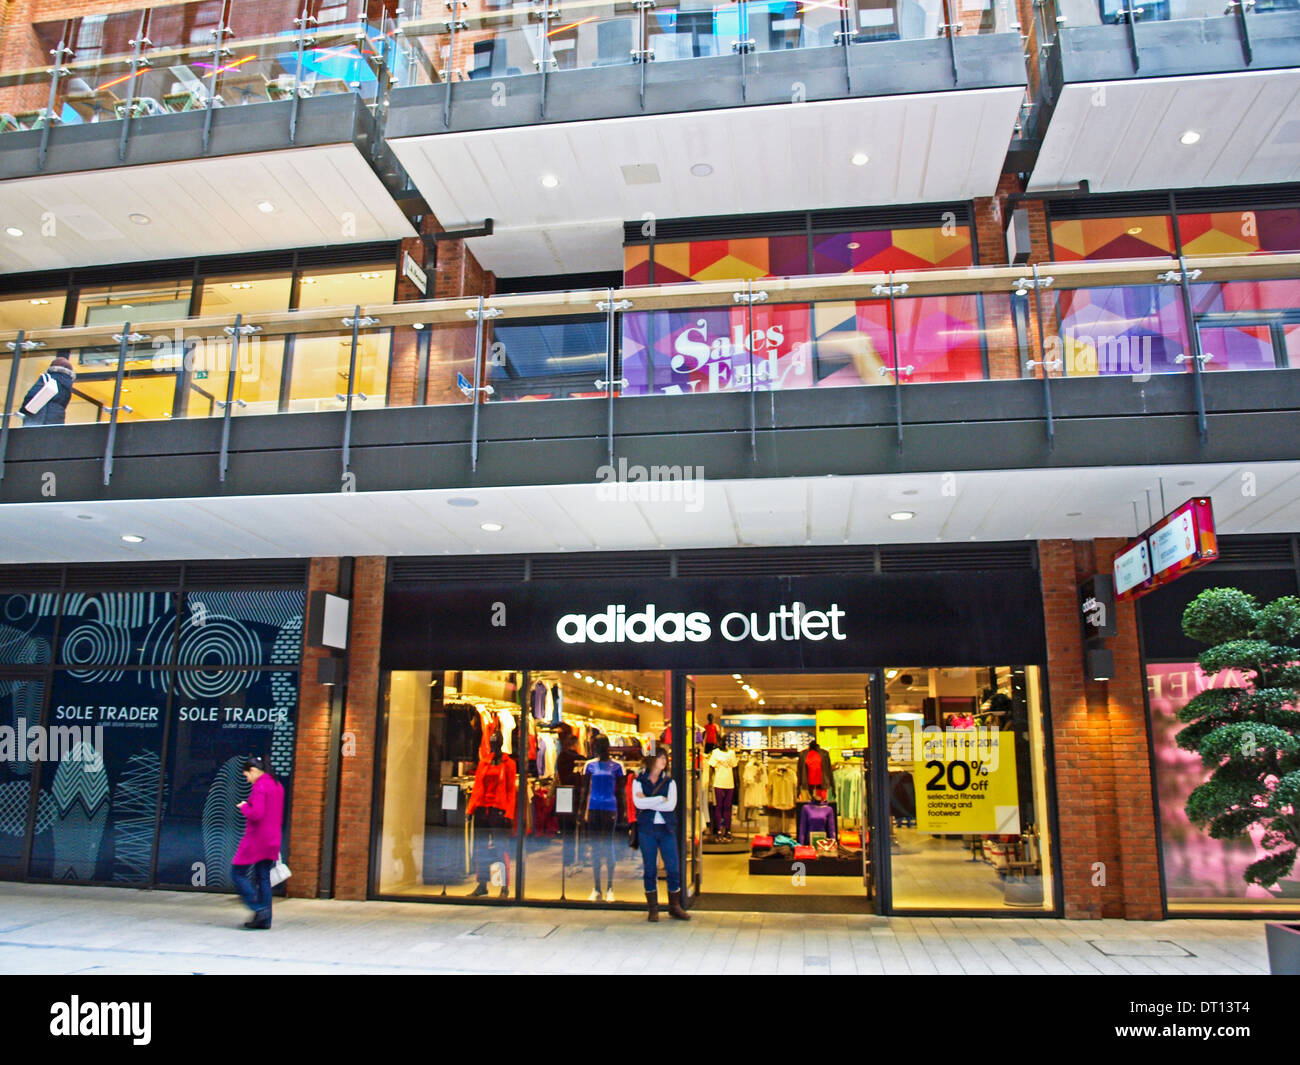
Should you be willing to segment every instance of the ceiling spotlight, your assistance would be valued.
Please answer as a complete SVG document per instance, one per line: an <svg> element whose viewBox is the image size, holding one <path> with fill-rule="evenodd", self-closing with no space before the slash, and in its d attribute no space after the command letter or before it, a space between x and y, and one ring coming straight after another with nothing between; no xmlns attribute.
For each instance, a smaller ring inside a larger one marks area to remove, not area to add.
<svg viewBox="0 0 1300 1065"><path fill-rule="evenodd" d="M302 284L309 285L313 285L317 283L317 279L312 277L303 277L301 280Z"/></svg>
<svg viewBox="0 0 1300 1065"><path fill-rule="evenodd" d="M695 164L690 167L690 172L693 176L700 177L705 177L710 176L713 172L713 168L710 164L701 162Z"/></svg>
<svg viewBox="0 0 1300 1065"><path fill-rule="evenodd" d="M50 300L43 298L39 298L37 299L31 299L30 302L31 305L39 306L48 305Z"/></svg>
<svg viewBox="0 0 1300 1065"><path fill-rule="evenodd" d="M742 679L741 675L739 674L732 674L732 679L739 681Z"/></svg>
<svg viewBox="0 0 1300 1065"><path fill-rule="evenodd" d="M259 211L263 213L273 213L275 210L275 205L271 202L267 200L257 202L256 206Z"/></svg>
<svg viewBox="0 0 1300 1065"><path fill-rule="evenodd" d="M455 507L466 508L478 506L478 501L471 497L452 497L446 501L448 505Z"/></svg>
<svg viewBox="0 0 1300 1065"><path fill-rule="evenodd" d="M416 330L421 330L425 328L425 324L421 322L412 323L412 328Z"/></svg>
<svg viewBox="0 0 1300 1065"><path fill-rule="evenodd" d="M847 243L846 247L850 250L856 250L860 248L860 242L852 241Z"/></svg>
<svg viewBox="0 0 1300 1065"><path fill-rule="evenodd" d="M1184 487L1188 487L1194 485L1195 482L1192 480L1181 480L1177 482L1177 486Z"/></svg>
<svg viewBox="0 0 1300 1065"><path fill-rule="evenodd" d="M760 698L758 701L759 705L765 705L765 699Z"/></svg>
<svg viewBox="0 0 1300 1065"><path fill-rule="evenodd" d="M596 683L597 687L602 688L602 689L606 687L606 683L601 680L597 680Z"/></svg>
<svg viewBox="0 0 1300 1065"><path fill-rule="evenodd" d="M751 699L758 699L758 693L752 689L748 689L748 694Z"/></svg>
<svg viewBox="0 0 1300 1065"><path fill-rule="evenodd" d="M363 279L370 280L378 279L382 276L382 272L364 272L359 274L359 277Z"/></svg>
<svg viewBox="0 0 1300 1065"><path fill-rule="evenodd" d="M559 183L558 177L552 174L546 174L540 179L543 187L550 189L556 188Z"/></svg>
<svg viewBox="0 0 1300 1065"><path fill-rule="evenodd" d="M480 527L483 531L493 533L502 531L503 525L498 522L483 522Z"/></svg>
<svg viewBox="0 0 1300 1065"><path fill-rule="evenodd" d="M591 684L595 683L595 678L590 675L587 675L583 678L586 683Z"/></svg>
<svg viewBox="0 0 1300 1065"><path fill-rule="evenodd" d="M1066 517L1077 517L1082 516L1082 512L1075 511L1073 512L1067 512Z"/></svg>
<svg viewBox="0 0 1300 1065"><path fill-rule="evenodd" d="M145 542L145 537L135 534L125 534L120 538L125 542L135 544Z"/></svg>
<svg viewBox="0 0 1300 1065"><path fill-rule="evenodd" d="M1183 132L1179 138L1180 143L1187 146L1193 145L1199 142L1201 135L1197 130L1188 130Z"/></svg>
<svg viewBox="0 0 1300 1065"><path fill-rule="evenodd" d="M912 519L915 515L914 512L908 511L897 511L891 513L889 516L891 520L900 521L904 521Z"/></svg>
<svg viewBox="0 0 1300 1065"><path fill-rule="evenodd" d="M863 152L857 152L851 158L852 164L856 166L865 166L869 161L869 156Z"/></svg>
<svg viewBox="0 0 1300 1065"><path fill-rule="evenodd" d="M886 678L892 680L897 676L899 671L896 669L890 669L886 671Z"/></svg>
<svg viewBox="0 0 1300 1065"><path fill-rule="evenodd" d="M17 238L23 236L23 230L15 226L6 226L6 232L9 236Z"/></svg>
<svg viewBox="0 0 1300 1065"><path fill-rule="evenodd" d="M715 702L711 702L710 705L712 709L717 709L719 705Z"/></svg>
<svg viewBox="0 0 1300 1065"><path fill-rule="evenodd" d="M578 671L574 671L573 676L578 679L582 679L582 673Z"/></svg>
<svg viewBox="0 0 1300 1065"><path fill-rule="evenodd" d="M1141 226L1134 226L1127 229L1127 233L1130 235L1136 235L1141 234L1143 230Z"/></svg>

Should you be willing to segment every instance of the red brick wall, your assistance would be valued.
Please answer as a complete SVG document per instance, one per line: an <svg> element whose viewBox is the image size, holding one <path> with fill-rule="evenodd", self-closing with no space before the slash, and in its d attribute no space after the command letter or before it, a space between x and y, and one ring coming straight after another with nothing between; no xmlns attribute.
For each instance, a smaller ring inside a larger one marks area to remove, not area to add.
<svg viewBox="0 0 1300 1065"><path fill-rule="evenodd" d="M369 556L355 559L351 619L348 687L344 723L344 756L341 760L335 881L336 898L359 900L367 897L375 755L379 712L379 661L386 568L385 557Z"/></svg>
<svg viewBox="0 0 1300 1065"><path fill-rule="evenodd" d="M984 318L990 379L1015 379L1021 377L1020 354L1011 311L1009 290L1006 294L986 293L984 301ZM1020 184L1015 175L1002 175L994 196L978 198L974 201L974 229L979 263L985 266L1003 266L1007 264L1005 233L1008 207L1006 197L1020 190Z"/></svg>
<svg viewBox="0 0 1300 1065"><path fill-rule="evenodd" d="M290 832L290 852L294 876L286 883L289 896L314 898L318 895L323 854L330 842L324 839L323 829L326 804L328 764L330 751L330 717L332 689L316 682L317 661L329 653L321 649L308 647L304 644L294 771L292 821ZM318 558L310 560L309 589L337 592L339 563L337 558Z"/></svg>
<svg viewBox="0 0 1300 1065"><path fill-rule="evenodd" d="M1125 917L1129 919L1156 919L1161 913L1155 827L1135 615L1130 604L1117 611L1118 635L1107 643L1116 655L1115 677L1109 682L1090 682L1085 676L1077 587L1082 580L1108 565L1119 541L1092 543L1055 540L1039 542L1048 653L1050 712L1053 739L1065 915L1069 918Z"/></svg>

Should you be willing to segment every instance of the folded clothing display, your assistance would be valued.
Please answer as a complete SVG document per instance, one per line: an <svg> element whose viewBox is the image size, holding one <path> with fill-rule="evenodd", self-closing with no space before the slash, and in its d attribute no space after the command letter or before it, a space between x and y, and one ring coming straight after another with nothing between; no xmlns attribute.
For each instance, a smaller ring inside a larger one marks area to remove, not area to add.
<svg viewBox="0 0 1300 1065"><path fill-rule="evenodd" d="M799 845L795 847L793 854L795 860L804 860L815 859L819 856L815 847L804 845Z"/></svg>
<svg viewBox="0 0 1300 1065"><path fill-rule="evenodd" d="M755 852L773 847L774 841L772 835L756 835L751 838L751 852Z"/></svg>

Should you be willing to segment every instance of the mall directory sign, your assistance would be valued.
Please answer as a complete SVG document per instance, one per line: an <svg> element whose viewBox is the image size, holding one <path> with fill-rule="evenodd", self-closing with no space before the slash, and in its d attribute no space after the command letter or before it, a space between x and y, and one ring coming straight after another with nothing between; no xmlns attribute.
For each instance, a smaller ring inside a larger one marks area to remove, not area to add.
<svg viewBox="0 0 1300 1065"><path fill-rule="evenodd" d="M1136 599L1219 557L1211 499L1197 496L1187 501L1126 545L1114 560L1116 602Z"/></svg>

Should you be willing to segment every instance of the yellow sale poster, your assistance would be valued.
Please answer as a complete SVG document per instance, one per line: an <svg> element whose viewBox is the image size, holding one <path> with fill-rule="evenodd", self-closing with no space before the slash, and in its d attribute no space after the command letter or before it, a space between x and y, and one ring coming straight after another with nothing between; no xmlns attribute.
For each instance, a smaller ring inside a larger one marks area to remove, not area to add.
<svg viewBox="0 0 1300 1065"><path fill-rule="evenodd" d="M983 729L950 730L917 733L912 772L915 786L918 831L932 833L1017 835L1021 832L1013 732Z"/></svg>

